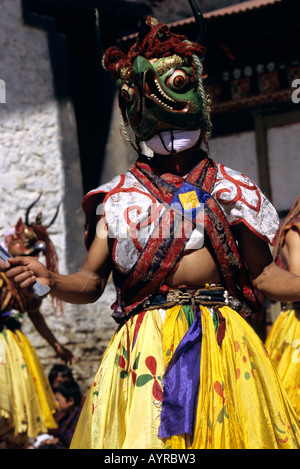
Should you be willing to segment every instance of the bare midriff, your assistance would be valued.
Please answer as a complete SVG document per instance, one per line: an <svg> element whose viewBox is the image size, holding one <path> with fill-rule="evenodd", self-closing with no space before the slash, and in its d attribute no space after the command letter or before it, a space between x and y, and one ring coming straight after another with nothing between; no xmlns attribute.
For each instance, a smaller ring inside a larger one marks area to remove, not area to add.
<svg viewBox="0 0 300 469"><path fill-rule="evenodd" d="M169 275L166 280L166 284L172 287L177 287L181 285L202 286L206 284L217 284L221 283L220 275L216 264L207 248L205 247L194 251L188 251L183 255L175 272Z"/></svg>

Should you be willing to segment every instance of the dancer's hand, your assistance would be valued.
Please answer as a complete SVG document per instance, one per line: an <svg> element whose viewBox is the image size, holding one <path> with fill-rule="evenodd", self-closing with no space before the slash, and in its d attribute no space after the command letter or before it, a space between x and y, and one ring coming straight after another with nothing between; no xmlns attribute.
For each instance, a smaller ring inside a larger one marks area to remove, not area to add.
<svg viewBox="0 0 300 469"><path fill-rule="evenodd" d="M30 288L37 280L44 285L49 285L50 274L47 268L43 264L33 257L18 256L16 257L9 258L7 262L0 261L0 271L5 272L8 279L12 280L14 284L24 292Z"/></svg>

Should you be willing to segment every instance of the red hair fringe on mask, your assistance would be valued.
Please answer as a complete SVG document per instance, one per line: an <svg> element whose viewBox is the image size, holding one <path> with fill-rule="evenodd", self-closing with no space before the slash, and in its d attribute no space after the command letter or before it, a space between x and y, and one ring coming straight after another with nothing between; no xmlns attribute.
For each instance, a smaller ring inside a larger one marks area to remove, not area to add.
<svg viewBox="0 0 300 469"><path fill-rule="evenodd" d="M46 227L42 225L32 224L32 227L38 236L38 240L45 242L46 246L46 250L45 254L46 260L46 268L55 273L59 273L58 262L58 256L55 247L52 242L47 231ZM56 314L57 310L60 309L63 314L63 302L59 299L51 296L52 305Z"/></svg>
<svg viewBox="0 0 300 469"><path fill-rule="evenodd" d="M193 55L204 56L206 50L204 46L191 42L183 35L179 35L171 33L166 25L162 23L158 23L152 27L148 34L144 37L139 36L135 44L130 48L128 53L126 54L116 47L115 46L109 47L104 56L104 67L116 78L118 78L122 69L131 68L134 61L139 54L147 59L160 58L176 54L182 57L192 58ZM147 25L151 23L151 17L147 17L146 21Z"/></svg>

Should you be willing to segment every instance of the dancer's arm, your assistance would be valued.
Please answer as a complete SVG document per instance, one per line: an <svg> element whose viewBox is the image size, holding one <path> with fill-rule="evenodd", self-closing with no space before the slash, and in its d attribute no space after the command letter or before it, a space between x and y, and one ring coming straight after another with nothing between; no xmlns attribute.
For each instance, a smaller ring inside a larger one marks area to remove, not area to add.
<svg viewBox="0 0 300 469"><path fill-rule="evenodd" d="M297 275L300 275L300 235L298 231L294 229L290 229L287 233L285 239L285 243L287 250L287 256L288 260L289 268L291 272Z"/></svg>
<svg viewBox="0 0 300 469"><path fill-rule="evenodd" d="M287 302L292 301L300 301L300 276L293 274L278 267L273 260L268 244L249 230L245 225L239 224L237 228L239 242L244 260L248 268L252 278L254 286L265 296L277 301Z"/></svg>
<svg viewBox="0 0 300 469"><path fill-rule="evenodd" d="M64 301L75 304L80 304L93 303L100 297L104 290L109 275L111 271L112 264L109 247L109 241L106 230L106 234L101 236L96 235L85 260L82 267L75 273L67 275L58 274L50 271L41 263L34 258L30 257L18 257L10 258L7 263L0 262L0 270L5 272L7 277L13 280L16 285L23 290L27 290L37 280L41 283L50 286L51 294Z"/></svg>
<svg viewBox="0 0 300 469"><path fill-rule="evenodd" d="M59 342L56 338L53 333L49 328L43 316L38 308L29 308L27 312L28 316L29 317L38 333L45 339L55 352L65 363L69 363L76 362L76 359L72 352L59 343Z"/></svg>

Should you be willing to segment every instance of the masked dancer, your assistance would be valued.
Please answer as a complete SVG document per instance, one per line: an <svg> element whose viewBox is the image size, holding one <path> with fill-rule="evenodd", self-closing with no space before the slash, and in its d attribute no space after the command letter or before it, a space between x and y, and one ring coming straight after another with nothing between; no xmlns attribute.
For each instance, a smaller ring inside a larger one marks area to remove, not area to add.
<svg viewBox="0 0 300 469"><path fill-rule="evenodd" d="M299 448L300 430L298 420L263 344L248 322L249 315L260 308L254 293L254 287L268 297L284 300L300 300L300 277L279 268L273 261L268 245L273 243L279 225L276 211L256 185L244 175L212 160L207 154L207 140L211 131L210 108L203 83L204 33L203 16L194 1L190 0L199 33L195 42L171 32L167 26L148 16L141 26L137 40L127 53L111 46L104 55L103 65L117 79L123 132L130 126L135 136L134 146L139 156L130 170L87 194L82 202L88 221L86 240L88 255L79 272L65 276L51 273L35 260L16 258L1 266L20 288L28 288L36 279L50 286L53 295L73 303L93 302L99 299L112 269L117 294L112 313L118 325L97 371L73 438L71 448L145 449L208 448L218 449ZM144 144L154 153L144 154Z"/></svg>
<svg viewBox="0 0 300 469"><path fill-rule="evenodd" d="M266 347L280 376L291 402L295 409L300 421L300 355L299 351L300 343L300 302L290 302L282 305L282 311L275 321L269 334L266 340ZM294 203L290 211L282 223L277 237L273 255L276 263L282 268L287 270L297 275L300 275L300 196Z"/></svg>
<svg viewBox="0 0 300 469"><path fill-rule="evenodd" d="M24 317L28 316L37 331L48 343L62 360L69 362L73 359L72 353L60 344L46 323L40 310L42 300L19 291L5 273L1 272L0 279L0 439L5 441L7 448L12 449L25 448L32 439L36 439L39 434L55 430L57 426L54 416L57 408L53 393L44 369L36 352L27 336L22 331L22 324ZM25 223L20 217L16 224L3 235L1 244L11 256L33 256L46 255L46 267L58 273L58 260L56 251L47 231L48 227L41 223L41 214L38 215L34 223L29 222L30 209L38 201L34 201L26 211ZM62 308L62 303L53 297L53 304L55 311Z"/></svg>

